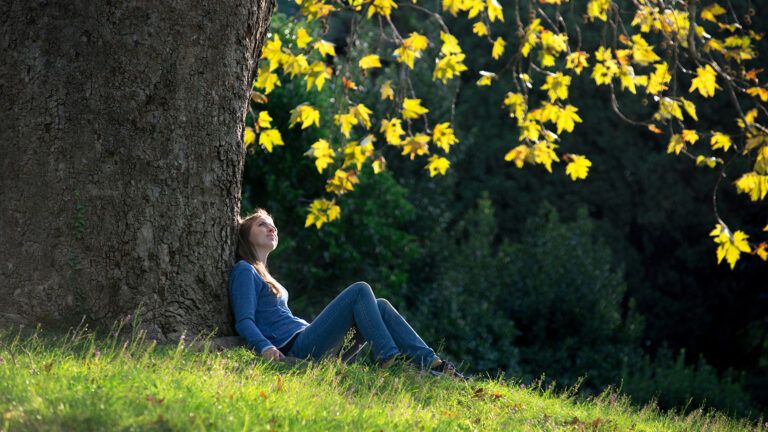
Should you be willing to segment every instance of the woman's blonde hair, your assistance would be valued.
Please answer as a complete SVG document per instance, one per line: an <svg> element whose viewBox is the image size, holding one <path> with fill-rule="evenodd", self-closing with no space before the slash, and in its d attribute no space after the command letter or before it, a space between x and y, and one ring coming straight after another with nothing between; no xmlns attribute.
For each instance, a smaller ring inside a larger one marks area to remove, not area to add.
<svg viewBox="0 0 768 432"><path fill-rule="evenodd" d="M257 272L268 285L272 293L279 297L282 293L281 286L270 274L265 264L258 259L258 255L256 249L251 243L249 239L250 232L254 224L266 217L271 219L271 215L263 209L258 208L246 218L238 218L238 236L236 253L238 258L246 261L252 265Z"/></svg>

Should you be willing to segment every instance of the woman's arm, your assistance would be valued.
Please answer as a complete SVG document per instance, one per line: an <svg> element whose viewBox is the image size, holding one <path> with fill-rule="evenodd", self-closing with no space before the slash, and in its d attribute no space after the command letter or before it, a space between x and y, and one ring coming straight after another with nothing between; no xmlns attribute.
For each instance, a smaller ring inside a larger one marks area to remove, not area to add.
<svg viewBox="0 0 768 432"><path fill-rule="evenodd" d="M235 327L238 334L245 339L247 345L261 354L270 349L275 347L266 339L258 328L255 323L255 312L257 304L258 293L263 287L264 283L260 278L256 278L247 268L238 268L232 273L230 284L230 298L235 321Z"/></svg>

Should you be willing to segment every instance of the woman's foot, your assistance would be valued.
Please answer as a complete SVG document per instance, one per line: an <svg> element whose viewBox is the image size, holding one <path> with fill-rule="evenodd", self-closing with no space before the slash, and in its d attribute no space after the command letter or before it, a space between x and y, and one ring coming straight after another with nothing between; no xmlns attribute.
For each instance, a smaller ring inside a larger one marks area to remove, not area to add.
<svg viewBox="0 0 768 432"><path fill-rule="evenodd" d="M467 379L464 375L459 372L454 364L445 360L437 359L431 366L429 371L432 375L439 376L446 376L458 378L463 379Z"/></svg>

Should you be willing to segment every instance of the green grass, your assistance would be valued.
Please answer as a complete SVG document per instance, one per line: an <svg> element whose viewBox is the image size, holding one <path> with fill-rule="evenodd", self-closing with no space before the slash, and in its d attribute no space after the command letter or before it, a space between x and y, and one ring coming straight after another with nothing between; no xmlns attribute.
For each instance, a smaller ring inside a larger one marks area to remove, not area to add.
<svg viewBox="0 0 768 432"><path fill-rule="evenodd" d="M686 415L660 412L649 405L641 409L631 406L628 399L609 391L597 397L582 400L573 396L574 391L559 393L543 388L526 388L515 382L477 378L465 381L427 376L401 364L384 372L362 362L345 365L335 361L289 365L264 362L243 348L214 353L207 343L158 347L139 336L100 338L81 330L62 337L27 336L0 334L0 408L2 430L213 430L236 431L267 430L315 430L390 431L394 430L615 431L768 431L765 423L731 419L719 413L696 410Z"/></svg>

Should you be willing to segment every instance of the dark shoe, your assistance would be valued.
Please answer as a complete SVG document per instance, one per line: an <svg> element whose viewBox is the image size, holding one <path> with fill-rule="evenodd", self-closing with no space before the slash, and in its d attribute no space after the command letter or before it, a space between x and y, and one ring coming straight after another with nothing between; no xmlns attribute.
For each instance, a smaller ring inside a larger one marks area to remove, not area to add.
<svg viewBox="0 0 768 432"><path fill-rule="evenodd" d="M444 360L440 360L442 361L436 366L432 367L429 371L431 375L438 376L446 376L463 379L466 379L466 377L458 371L456 367L453 363Z"/></svg>

